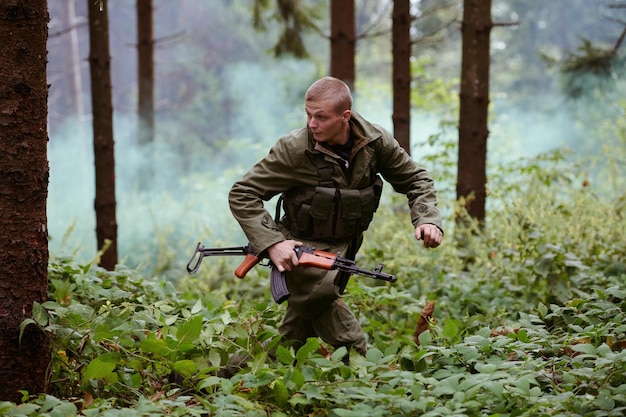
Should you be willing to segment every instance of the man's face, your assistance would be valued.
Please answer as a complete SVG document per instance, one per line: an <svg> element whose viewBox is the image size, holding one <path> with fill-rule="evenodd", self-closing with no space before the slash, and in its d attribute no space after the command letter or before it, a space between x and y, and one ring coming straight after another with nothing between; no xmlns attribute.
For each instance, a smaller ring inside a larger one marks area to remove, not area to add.
<svg viewBox="0 0 626 417"><path fill-rule="evenodd" d="M348 121L351 115L350 110L346 110L338 114L330 103L306 102L305 108L307 116L307 124L313 134L314 139L318 142L330 145L341 145L345 144L348 138Z"/></svg>

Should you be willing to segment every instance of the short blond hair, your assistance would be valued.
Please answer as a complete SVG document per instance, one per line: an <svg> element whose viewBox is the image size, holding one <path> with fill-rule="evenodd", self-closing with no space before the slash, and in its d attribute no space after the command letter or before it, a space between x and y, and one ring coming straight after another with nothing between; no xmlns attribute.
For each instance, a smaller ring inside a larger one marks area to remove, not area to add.
<svg viewBox="0 0 626 417"><path fill-rule="evenodd" d="M337 113L340 113L346 110L350 110L353 102L350 90L347 84L338 78L327 76L315 81L308 89L305 95L305 102L330 102Z"/></svg>

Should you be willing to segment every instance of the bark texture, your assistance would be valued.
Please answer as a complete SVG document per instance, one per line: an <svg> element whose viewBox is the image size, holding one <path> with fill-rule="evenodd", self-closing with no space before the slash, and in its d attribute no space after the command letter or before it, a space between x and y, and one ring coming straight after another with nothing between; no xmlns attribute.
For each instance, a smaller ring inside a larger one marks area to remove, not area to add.
<svg viewBox="0 0 626 417"><path fill-rule="evenodd" d="M330 6L331 28L330 47L331 51L330 68L330 75L344 81L354 93L355 81L355 62L356 48L355 9L354 0L330 0Z"/></svg>
<svg viewBox="0 0 626 417"><path fill-rule="evenodd" d="M411 24L410 5L410 0L395 0L393 6L392 49L393 62L392 71L393 93L393 121L394 135L404 150L410 155L410 118L411 103L410 99L411 89L411 73L410 69L411 53L411 47L410 28Z"/></svg>
<svg viewBox="0 0 626 417"><path fill-rule="evenodd" d="M155 129L154 98L154 49L153 0L137 0L136 10L137 14L137 39L138 61L138 143L143 148L144 162L138 167L139 187L144 190L150 189L153 182L154 172L154 146L153 148Z"/></svg>
<svg viewBox="0 0 626 417"><path fill-rule="evenodd" d="M90 65L93 121L93 138L95 166L95 204L97 247L101 250L110 244L100 259L99 265L108 270L114 270L117 263L117 233L116 210L115 175L114 139L113 134L113 113L111 85L108 16L108 0L87 0L88 6L90 45L89 61Z"/></svg>
<svg viewBox="0 0 626 417"><path fill-rule="evenodd" d="M27 325L20 341L20 324L26 319L32 318L33 302L43 303L47 298L47 269L49 260L46 206L49 171L47 156L47 112L46 49L48 16L46 0L2 0L0 4L0 382L0 400L21 402L20 389L36 394L46 391L48 366L50 361L49 342L44 333L35 325Z"/></svg>
<svg viewBox="0 0 626 417"><path fill-rule="evenodd" d="M137 37L138 59L138 104L140 123L139 144L147 144L153 142L154 126L154 57L153 16L153 5L152 0L137 0Z"/></svg>
<svg viewBox="0 0 626 417"><path fill-rule="evenodd" d="M469 216L477 220L482 224L485 218L486 186L487 181L486 172L488 125L490 51L490 33L493 26L491 15L491 0L464 0L464 7L462 27L462 54L460 100L458 177L457 182L457 198L466 202L465 206Z"/></svg>

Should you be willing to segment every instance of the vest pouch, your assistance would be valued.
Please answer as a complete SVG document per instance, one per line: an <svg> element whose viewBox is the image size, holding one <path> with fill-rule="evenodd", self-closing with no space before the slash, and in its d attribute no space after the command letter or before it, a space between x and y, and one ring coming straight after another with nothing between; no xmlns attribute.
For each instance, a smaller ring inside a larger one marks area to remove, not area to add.
<svg viewBox="0 0 626 417"><path fill-rule="evenodd" d="M382 193L383 183L381 178L377 175L372 185L359 191L362 205L361 231L366 231L373 218L374 213L377 211Z"/></svg>
<svg viewBox="0 0 626 417"><path fill-rule="evenodd" d="M367 229L379 204L382 193L383 182L380 177L376 176L372 185L363 189L338 189L331 187L304 187L290 190L282 194L285 215L281 221L284 225L296 238L325 241L340 241L352 239Z"/></svg>
<svg viewBox="0 0 626 417"><path fill-rule="evenodd" d="M315 191L313 187L304 187L290 190L282 194L283 203L283 207L285 211L285 216L281 220L294 236L305 236L309 233L311 228L310 203Z"/></svg>
<svg viewBox="0 0 626 417"><path fill-rule="evenodd" d="M339 210L335 219L335 236L340 239L351 238L357 234L362 214L361 204L361 198L359 190L351 189L342 189L338 191L340 195L339 206Z"/></svg>
<svg viewBox="0 0 626 417"><path fill-rule="evenodd" d="M313 238L327 239L334 236L334 229L333 225L334 221L337 189L326 187L316 187L311 203L310 210L310 214L312 222L311 234Z"/></svg>
<svg viewBox="0 0 626 417"><path fill-rule="evenodd" d="M302 204L296 215L291 228L292 233L298 235L302 235L308 233L310 226L310 205L306 204Z"/></svg>

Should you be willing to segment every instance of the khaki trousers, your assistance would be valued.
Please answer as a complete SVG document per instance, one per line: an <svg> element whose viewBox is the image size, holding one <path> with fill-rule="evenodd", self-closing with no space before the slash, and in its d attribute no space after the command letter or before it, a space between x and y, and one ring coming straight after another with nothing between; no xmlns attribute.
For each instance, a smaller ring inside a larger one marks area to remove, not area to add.
<svg viewBox="0 0 626 417"><path fill-rule="evenodd" d="M293 341L296 350L305 343L308 337L318 337L335 348L346 346L349 351L352 346L359 354L365 355L366 349L366 342L364 333L357 319L342 298L337 298L317 316L310 318L305 318L301 316L296 308L289 304L282 324L279 328L279 332L289 341Z"/></svg>

